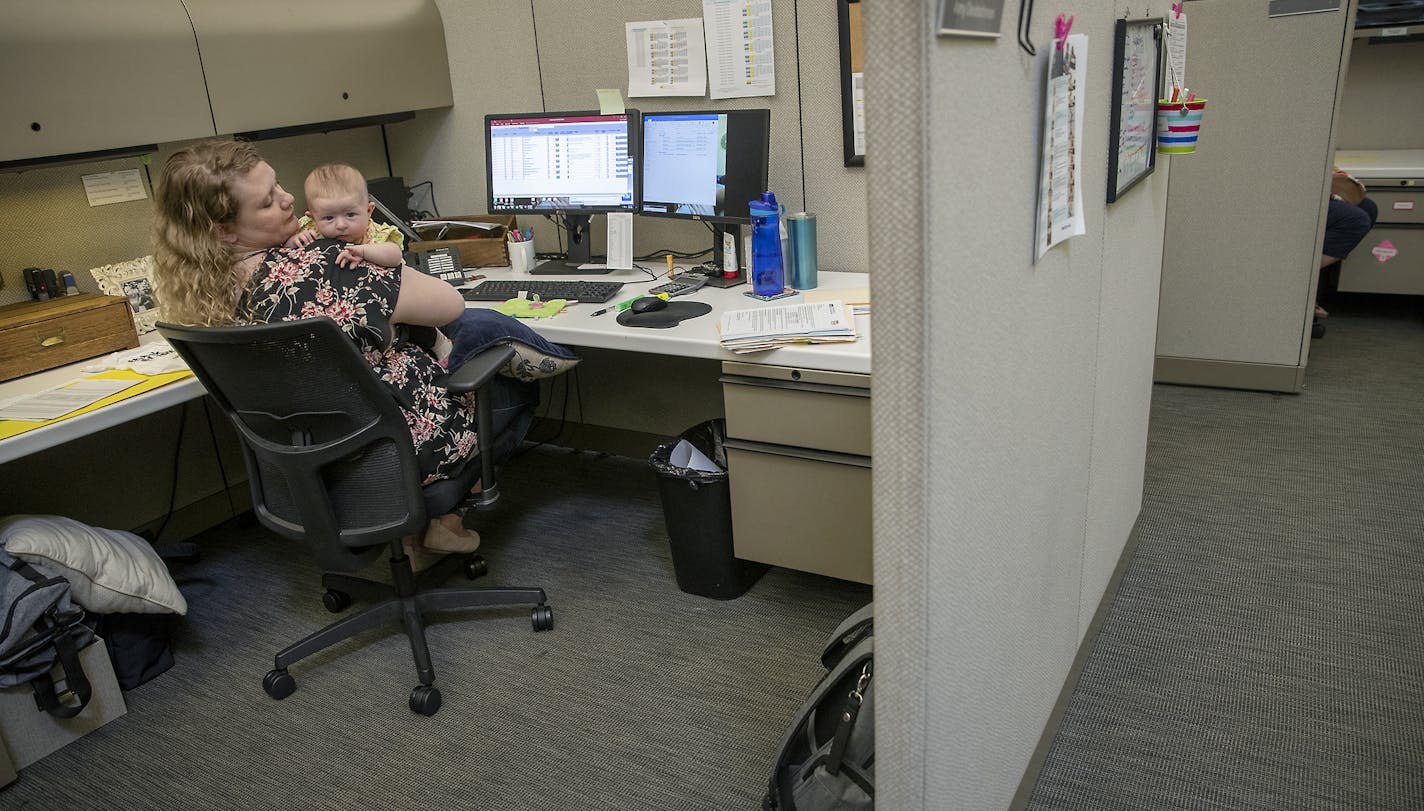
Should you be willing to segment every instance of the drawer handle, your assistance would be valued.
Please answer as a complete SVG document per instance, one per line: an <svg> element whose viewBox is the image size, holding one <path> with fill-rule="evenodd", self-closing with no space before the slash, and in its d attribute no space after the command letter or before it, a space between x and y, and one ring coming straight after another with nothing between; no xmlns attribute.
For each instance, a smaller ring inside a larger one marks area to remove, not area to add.
<svg viewBox="0 0 1424 811"><path fill-rule="evenodd" d="M63 343L65 339L61 336L52 336L41 341L40 345L44 347L51 347Z"/></svg>

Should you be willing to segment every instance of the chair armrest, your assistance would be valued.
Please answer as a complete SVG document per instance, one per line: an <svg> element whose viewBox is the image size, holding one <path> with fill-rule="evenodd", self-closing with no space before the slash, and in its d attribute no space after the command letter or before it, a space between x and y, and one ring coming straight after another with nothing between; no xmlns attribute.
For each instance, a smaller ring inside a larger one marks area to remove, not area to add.
<svg viewBox="0 0 1424 811"><path fill-rule="evenodd" d="M475 391L502 369L506 367L516 354L514 349L508 345L498 345L470 357L460 367L449 374L444 384L447 390L453 393L464 393Z"/></svg>

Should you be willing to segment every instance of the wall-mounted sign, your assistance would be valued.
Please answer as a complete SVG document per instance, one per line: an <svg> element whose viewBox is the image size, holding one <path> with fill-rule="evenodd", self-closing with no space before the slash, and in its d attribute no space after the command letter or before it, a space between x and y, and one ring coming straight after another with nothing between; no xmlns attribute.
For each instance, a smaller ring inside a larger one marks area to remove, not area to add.
<svg viewBox="0 0 1424 811"><path fill-rule="evenodd" d="M939 35L949 35L987 37L1000 37L1000 31L1004 0L941 0L939 11Z"/></svg>

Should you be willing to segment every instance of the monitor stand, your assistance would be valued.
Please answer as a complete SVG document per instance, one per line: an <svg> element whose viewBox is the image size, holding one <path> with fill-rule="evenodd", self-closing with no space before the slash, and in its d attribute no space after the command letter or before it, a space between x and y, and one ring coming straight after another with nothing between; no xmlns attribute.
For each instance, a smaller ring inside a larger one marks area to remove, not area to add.
<svg viewBox="0 0 1424 811"><path fill-rule="evenodd" d="M584 214L561 214L569 239L566 258L545 261L530 270L531 275L597 275L611 272L608 267L588 268L580 267L591 263L591 235L589 231L591 216Z"/></svg>
<svg viewBox="0 0 1424 811"><path fill-rule="evenodd" d="M712 261L702 267L708 268L706 285L714 287L726 288L746 283L746 275L737 267L733 276L728 276L724 274L725 263L724 240L729 234L734 243L740 231L736 225L725 226L719 224L712 224L714 245Z"/></svg>

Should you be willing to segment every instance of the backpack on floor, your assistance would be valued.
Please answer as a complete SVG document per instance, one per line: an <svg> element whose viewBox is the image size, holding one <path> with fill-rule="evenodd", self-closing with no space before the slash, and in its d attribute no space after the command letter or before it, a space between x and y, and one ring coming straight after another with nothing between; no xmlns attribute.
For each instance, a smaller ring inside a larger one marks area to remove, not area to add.
<svg viewBox="0 0 1424 811"><path fill-rule="evenodd" d="M50 577L0 548L0 688L28 684L32 687L39 707L57 718L73 718L87 706L92 690L79 661L79 651L94 639L94 631L84 623L85 612L71 601L69 581L61 577ZM56 666L60 667L65 687L62 700L51 674Z"/></svg>
<svg viewBox="0 0 1424 811"><path fill-rule="evenodd" d="M874 808L874 721L872 684L873 668L873 604L867 605L843 621L828 641L820 657L827 671L796 715L781 743L763 806L766 811L855 811Z"/></svg>

